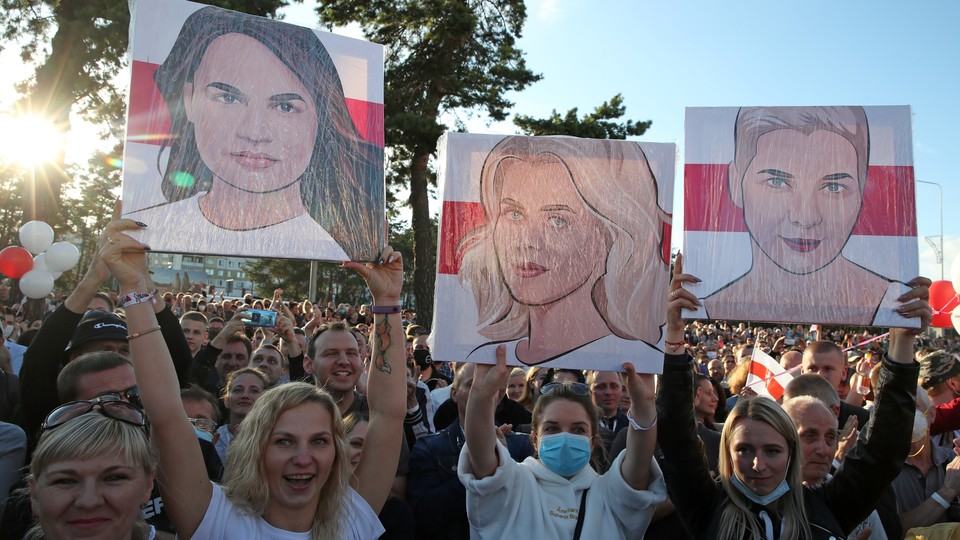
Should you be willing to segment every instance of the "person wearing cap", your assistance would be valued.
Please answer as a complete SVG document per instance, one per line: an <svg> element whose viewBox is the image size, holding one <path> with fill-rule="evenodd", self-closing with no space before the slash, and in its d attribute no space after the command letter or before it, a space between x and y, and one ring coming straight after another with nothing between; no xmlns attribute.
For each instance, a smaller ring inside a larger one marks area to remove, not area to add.
<svg viewBox="0 0 960 540"><path fill-rule="evenodd" d="M960 362L955 354L950 354L943 350L934 350L923 355L920 359L921 370L920 375L920 384L931 399L935 407L952 401L960 396Z"/></svg>
<svg viewBox="0 0 960 540"><path fill-rule="evenodd" d="M85 353L97 351L113 351L129 358L128 333L125 322L113 313L96 310L87 312L87 308L100 288L110 276L99 255L102 247L114 241L111 235L140 228L144 226L129 219L119 219L119 203L114 210L114 219L108 223L101 235L90 266L74 291L47 319L25 353L20 373L21 407L20 425L31 439L31 450L44 418L60 404L57 392L57 377L63 366ZM123 306L152 301L164 339L171 353L182 386L187 386L191 355L179 322L163 301L155 301L151 295L120 299Z"/></svg>

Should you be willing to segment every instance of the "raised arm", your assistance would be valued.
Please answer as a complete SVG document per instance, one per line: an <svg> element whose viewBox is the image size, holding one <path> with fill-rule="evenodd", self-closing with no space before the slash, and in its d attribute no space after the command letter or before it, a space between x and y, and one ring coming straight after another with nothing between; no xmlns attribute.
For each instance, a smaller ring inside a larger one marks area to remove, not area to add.
<svg viewBox="0 0 960 540"><path fill-rule="evenodd" d="M368 378L367 395L369 405L370 421L362 455L351 482L356 490L378 514L389 495L397 469L401 450L406 397L405 343L400 315L398 308L396 313L374 315L374 335L372 340L373 360ZM380 253L384 264L353 262L344 263L342 267L353 269L364 278L373 297L375 306L399 306L403 274L402 255L388 246Z"/></svg>
<svg viewBox="0 0 960 540"><path fill-rule="evenodd" d="M675 265L667 307L667 322L665 334L666 349L663 374L656 394L658 424L670 428L657 430L657 438L664 456L660 463L672 501L694 537L702 536L709 526L712 515L714 499L720 488L713 480L710 474L703 445L697 434L693 402L694 397L693 364L684 347L684 323L681 313L682 309L696 310L700 305L697 296L683 288L683 284L700 282L696 277L682 273L682 256L678 255Z"/></svg>
<svg viewBox="0 0 960 540"><path fill-rule="evenodd" d="M909 452L919 370L919 365L914 359L914 345L916 334L925 330L932 318L932 311L928 303L930 279L917 278L907 283L913 288L898 299L904 304L898 309L904 317L921 319L921 329L891 328L888 352L882 360L877 383L874 412L852 451L848 453L837 473L821 487L828 505L832 508L843 508L843 512L835 513L838 522L847 532L856 526L877 506L883 493L898 475Z"/></svg>
<svg viewBox="0 0 960 540"><path fill-rule="evenodd" d="M158 483L172 524L181 537L190 538L202 520L212 496L212 486L207 476L202 454L192 427L182 406L178 380L151 302L140 302L125 309L131 356L143 403L152 427L152 439L157 447L160 459ZM148 284L145 245L122 233L113 233L101 252L101 257L119 283L121 294L150 292L145 290Z"/></svg>
<svg viewBox="0 0 960 540"><path fill-rule="evenodd" d="M625 481L633 488L639 490L646 489L649 485L651 464L657 436L657 416L654 378L652 374L638 374L631 363L623 363L624 374L622 378L631 399L631 405L627 417L640 426L639 430L629 425L625 450L626 454L621 464L621 473Z"/></svg>
<svg viewBox="0 0 960 540"><path fill-rule="evenodd" d="M509 374L506 364L506 355L505 346L501 344L496 348L496 365L477 364L475 368L475 377L470 392L465 415L465 435L471 471L477 480L493 475L500 464L496 449L497 434L494 416L500 390L505 388Z"/></svg>

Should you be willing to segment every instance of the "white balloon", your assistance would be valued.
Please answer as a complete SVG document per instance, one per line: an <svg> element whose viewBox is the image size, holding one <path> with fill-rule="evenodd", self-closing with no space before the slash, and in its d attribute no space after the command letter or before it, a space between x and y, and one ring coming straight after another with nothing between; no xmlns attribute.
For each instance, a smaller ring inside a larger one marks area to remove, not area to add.
<svg viewBox="0 0 960 540"><path fill-rule="evenodd" d="M960 333L960 309L955 309L951 315L951 321L955 329Z"/></svg>
<svg viewBox="0 0 960 540"><path fill-rule="evenodd" d="M48 271L49 269L46 263L46 258L45 253L40 253L33 258L34 264L32 269L35 270Z"/></svg>
<svg viewBox="0 0 960 540"><path fill-rule="evenodd" d="M40 221L29 221L22 226L19 231L19 238L22 246L35 255L42 253L50 247L53 242L54 236L54 231L47 223Z"/></svg>
<svg viewBox="0 0 960 540"><path fill-rule="evenodd" d="M959 255L953 259L950 269L950 278L955 290L960 290L956 288L960 285L960 255Z"/></svg>
<svg viewBox="0 0 960 540"><path fill-rule="evenodd" d="M62 276L63 272L62 272L56 271L58 272L50 272L50 273L54 280L58 279Z"/></svg>
<svg viewBox="0 0 960 540"><path fill-rule="evenodd" d="M43 298L47 296L54 288L54 280L51 274L47 271L30 270L20 278L19 285L20 290L26 297L34 299Z"/></svg>
<svg viewBox="0 0 960 540"><path fill-rule="evenodd" d="M79 260L80 256L79 250L72 244L68 242L57 242L49 247L45 253L46 264L50 271L66 272L76 266Z"/></svg>

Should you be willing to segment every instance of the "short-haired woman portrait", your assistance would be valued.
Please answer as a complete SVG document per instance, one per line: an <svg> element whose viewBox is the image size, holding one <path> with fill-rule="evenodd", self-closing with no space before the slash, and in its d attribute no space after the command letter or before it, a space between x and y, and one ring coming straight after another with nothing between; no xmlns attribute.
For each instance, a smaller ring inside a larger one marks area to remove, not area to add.
<svg viewBox="0 0 960 540"><path fill-rule="evenodd" d="M749 267L727 282L715 283L702 293L703 307L693 316L714 319L809 322L893 326L909 323L894 312L898 297L910 289L902 282L877 270L879 261L885 258L901 264L894 271L902 274L907 258L899 253L898 238L885 238L883 234L866 233L872 249L847 248L862 215L876 222L876 215L865 215L871 153L870 125L863 106L841 107L746 107L738 109L734 126L734 156L726 166L726 189L735 211L740 212L751 245L749 254L733 249L723 251L718 242L691 251L693 256L704 257L704 252L714 250L700 273L710 275L717 266L733 267L748 255ZM879 192L873 187L873 196L883 198L884 221L899 221L905 201L897 201L900 191ZM913 179L897 178L900 184Z"/></svg>
<svg viewBox="0 0 960 540"><path fill-rule="evenodd" d="M374 260L385 240L383 148L363 138L350 114L342 82L333 59L314 30L218 8L204 7L188 16L168 55L157 68L153 78L170 120L169 136L163 137L155 163L144 164L161 177L162 203L124 209L123 216L148 224L143 237L154 249L211 253L337 260ZM145 188L125 185L125 192Z"/></svg>
<svg viewBox="0 0 960 540"><path fill-rule="evenodd" d="M489 341L469 354L488 359L497 343L506 343L509 364L541 365L576 351L586 354L629 350L635 359L638 345L644 350L660 352L662 317L654 307L665 295L670 265L663 258L664 232L671 219L658 203L658 184L642 147L633 142L550 137L505 137L486 156L480 176L480 197L485 223L465 235L457 246L462 259L458 280L473 295L477 309L478 333Z"/></svg>

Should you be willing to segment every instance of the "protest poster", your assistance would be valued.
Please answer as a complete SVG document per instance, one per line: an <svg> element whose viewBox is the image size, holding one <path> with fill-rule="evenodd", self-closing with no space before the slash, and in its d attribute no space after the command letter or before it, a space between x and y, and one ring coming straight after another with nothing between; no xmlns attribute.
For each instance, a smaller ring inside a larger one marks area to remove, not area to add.
<svg viewBox="0 0 960 540"><path fill-rule="evenodd" d="M685 316L693 318L779 322L916 327L919 321L902 318L896 311L898 297L909 289L904 283L918 275L918 255L910 108L906 106L778 107L687 108L685 122L684 271L704 280L688 287L701 299L702 308Z"/></svg>
<svg viewBox="0 0 960 540"><path fill-rule="evenodd" d="M509 365L618 370L623 362L632 361L639 371L655 373L662 371L664 308L669 279L670 225L676 145L562 137L534 137L448 133L439 141L439 181L441 202L437 276L431 350L436 360L493 363L497 344L506 344Z"/></svg>
<svg viewBox="0 0 960 540"><path fill-rule="evenodd" d="M127 132L123 165L123 216L148 225L135 235L155 251L322 260L375 260L386 241L385 196L383 166L383 49L380 45L205 5L175 0L138 1L132 6L130 38L132 57Z"/></svg>

